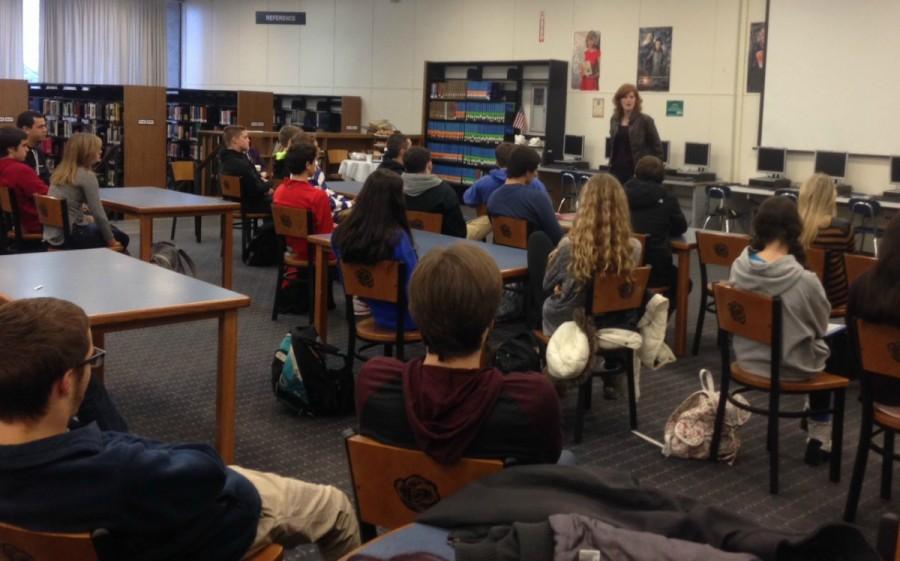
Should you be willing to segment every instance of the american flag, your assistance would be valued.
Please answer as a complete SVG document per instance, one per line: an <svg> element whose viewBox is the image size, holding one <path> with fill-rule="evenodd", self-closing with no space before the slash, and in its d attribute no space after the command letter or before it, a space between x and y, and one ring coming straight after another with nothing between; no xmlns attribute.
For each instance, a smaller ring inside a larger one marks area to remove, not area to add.
<svg viewBox="0 0 900 561"><path fill-rule="evenodd" d="M527 121L526 116L524 110L520 108L515 117L513 123L513 127L520 130L520 132L524 134L527 129Z"/></svg>

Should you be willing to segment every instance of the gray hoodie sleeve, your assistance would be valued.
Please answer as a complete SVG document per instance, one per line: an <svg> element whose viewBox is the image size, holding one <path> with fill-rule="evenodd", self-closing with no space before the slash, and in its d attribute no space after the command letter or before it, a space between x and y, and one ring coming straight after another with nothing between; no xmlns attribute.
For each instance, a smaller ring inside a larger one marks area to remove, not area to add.
<svg viewBox="0 0 900 561"><path fill-rule="evenodd" d="M95 174L88 170L82 169L78 169L76 177L76 185L83 191L85 200L97 226L107 244L113 243L114 239L113 234L99 196L99 185Z"/></svg>

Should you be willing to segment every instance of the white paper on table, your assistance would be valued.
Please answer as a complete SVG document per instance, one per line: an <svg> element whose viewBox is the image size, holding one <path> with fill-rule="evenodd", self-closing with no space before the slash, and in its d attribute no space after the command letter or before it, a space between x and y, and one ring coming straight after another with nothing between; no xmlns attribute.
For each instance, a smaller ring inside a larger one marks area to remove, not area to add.
<svg viewBox="0 0 900 561"><path fill-rule="evenodd" d="M829 323L824 337L829 337L834 335L847 329L845 324L835 323Z"/></svg>

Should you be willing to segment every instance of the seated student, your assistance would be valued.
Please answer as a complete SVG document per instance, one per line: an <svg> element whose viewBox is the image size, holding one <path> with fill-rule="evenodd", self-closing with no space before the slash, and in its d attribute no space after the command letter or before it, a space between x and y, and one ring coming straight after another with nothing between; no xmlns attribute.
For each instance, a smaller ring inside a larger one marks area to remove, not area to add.
<svg viewBox="0 0 900 561"><path fill-rule="evenodd" d="M398 131L392 134L386 141L386 146L382 161L377 169L393 171L399 175L405 171L404 157L406 152L411 146L411 140L405 135Z"/></svg>
<svg viewBox="0 0 900 561"><path fill-rule="evenodd" d="M447 182L432 174L431 152L426 148L415 146L406 151L404 158L406 170L402 175L406 206L408 210L435 213L443 216L441 234L459 237L466 237L466 224L463 217L456 191Z"/></svg>
<svg viewBox="0 0 900 561"><path fill-rule="evenodd" d="M334 227L329 199L325 192L316 188L309 183L309 179L316 172L318 150L314 145L306 143L299 143L290 146L284 159L286 168L290 173L289 177L276 189L272 203L284 206L307 209L312 212L314 224L309 225L310 231L316 234L323 234L332 232ZM309 259L307 244L306 240L288 237L287 242L293 253L299 259Z"/></svg>
<svg viewBox="0 0 900 561"><path fill-rule="evenodd" d="M270 184L257 170L247 155L250 148L250 140L248 132L241 126L233 125L225 127L223 134L223 141L224 149L220 154L220 174L240 177L243 208L248 212L257 213L270 213L272 189Z"/></svg>
<svg viewBox="0 0 900 561"><path fill-rule="evenodd" d="M687 222L676 196L662 186L665 169L663 161L654 156L644 156L637 163L634 177L625 184L625 192L628 200L633 230L638 233L646 234L645 262L652 267L649 283L650 287L668 286L670 291L666 295L672 305L675 301L674 294L677 282L677 267L672 263L671 238L682 235L687 229Z"/></svg>
<svg viewBox="0 0 900 561"><path fill-rule="evenodd" d="M555 246L562 237L562 231L548 195L530 186L536 176L537 169L540 164L540 156L533 148L525 146L515 146L511 152L507 169L508 178L505 184L493 192L488 201L487 208L489 215L503 216L524 219L537 230L545 232Z"/></svg>
<svg viewBox="0 0 900 561"><path fill-rule="evenodd" d="M783 354L780 376L783 381L802 381L824 370L829 356L829 348L824 338L827 329L831 308L822 285L815 274L804 269L805 254L801 239L803 225L794 202L788 198L772 196L761 204L753 221L753 237L750 244L732 264L729 281L738 288L781 298L783 309ZM740 366L757 375L769 377L771 350L769 346L736 336L732 340L735 357ZM812 417L808 422L808 432L806 462L813 464L819 463L821 453L830 451L831 423L829 414ZM811 409L823 409L829 407L831 398L830 392L819 392L808 395Z"/></svg>
<svg viewBox="0 0 900 561"><path fill-rule="evenodd" d="M290 174L286 167L285 160L288 150L291 146L293 139L300 136L302 131L299 127L292 125L284 125L279 131L277 144L273 149L273 180L279 182Z"/></svg>
<svg viewBox="0 0 900 561"><path fill-rule="evenodd" d="M466 189L463 195L463 202L467 205L474 207L486 206L491 194L507 181L507 168L509 157L515 145L507 141L499 144L495 150L495 156L498 167L491 170ZM489 216L485 215L474 218L467 223L467 238L472 239L484 240L491 231ZM546 187L536 176L528 186L541 191L547 193Z"/></svg>
<svg viewBox="0 0 900 561"><path fill-rule="evenodd" d="M35 193L45 195L48 191L48 186L42 182L34 170L24 163L28 151L27 134L17 127L0 127L0 186L8 187L16 198L18 212L23 233L41 233L42 229L37 213L33 196Z"/></svg>
<svg viewBox="0 0 900 561"><path fill-rule="evenodd" d="M847 301L847 278L844 261L844 253L854 253L854 231L849 221L836 217L836 190L831 177L821 173L816 173L807 180L800 189L798 207L803 226L803 232L800 239L804 248L814 247L826 250L825 274L823 282L827 296L832 308L845 305Z"/></svg>
<svg viewBox="0 0 900 561"><path fill-rule="evenodd" d="M325 559L336 560L360 544L354 507L341 490L233 466L227 468L213 448L204 444L166 444L125 433L101 431L95 424L67 431L67 421L78 408L90 380L92 364L102 359L102 351L93 347L87 316L75 304L50 298L16 300L0 307L0 407L0 521L37 531L60 532L86 532L106 528L112 557L118 559L210 559L236 561L275 541L288 547L315 541Z"/></svg>
<svg viewBox="0 0 900 561"><path fill-rule="evenodd" d="M288 150L292 145L302 142L315 146L319 155L321 153L318 143L314 135L303 131L297 127L285 126L279 135L280 139L283 131L286 135L291 130L285 131L288 127L295 130L284 142L283 149L275 153L274 176L279 182L289 175L284 159ZM325 174L319 166L319 159L317 155L316 164L316 170L308 179L309 184L323 191L328 196L334 222L338 222L342 214L352 206L352 201L330 189L325 182Z"/></svg>
<svg viewBox="0 0 900 561"><path fill-rule="evenodd" d="M335 231L332 237L332 248L338 259L350 263L371 265L384 260L400 261L405 265L407 286L418 259L413 243L412 233L408 224L403 193L403 182L399 175L387 170L376 169L366 180L349 214ZM397 311L394 304L386 302L366 300L377 326L388 330L395 330ZM406 330L417 329L408 311L403 321Z"/></svg>
<svg viewBox="0 0 900 561"><path fill-rule="evenodd" d="M28 153L24 162L34 170L44 184L49 185L51 172L47 164L47 157L40 146L48 136L48 129L45 117L40 113L33 111L25 111L18 115L16 121L16 126L27 134L28 138Z"/></svg>
<svg viewBox="0 0 900 561"><path fill-rule="evenodd" d="M498 369L482 366L482 350L489 335L502 293L502 279L496 263L485 251L472 244L457 243L449 247L432 249L420 262L409 285L410 308L425 341L427 355L404 364L393 358L379 357L368 360L361 369L356 386L356 401L360 433L387 444L420 449L440 463L451 465L463 457L515 459L517 463L555 463L561 454L560 404L555 390L545 377L537 373L501 373Z"/></svg>
<svg viewBox="0 0 900 561"><path fill-rule="evenodd" d="M868 322L896 327L900 327L900 214L895 214L886 227L881 239L880 256L874 268L864 273L850 287L847 307L848 325L853 325L857 318ZM900 405L900 380L879 377L874 379L873 390L877 402L889 405Z"/></svg>
<svg viewBox="0 0 900 561"><path fill-rule="evenodd" d="M102 141L98 136L88 133L74 133L65 143L62 159L56 166L51 177L50 195L67 201L68 218L70 227L68 249L81 249L102 247L107 246L114 249L128 248L129 236L110 224L100 200L99 185L96 174L91 170L101 157ZM44 228L44 240L52 246L61 246L65 240L65 235L62 230L49 226ZM86 204L91 214L87 216L81 208Z"/></svg>

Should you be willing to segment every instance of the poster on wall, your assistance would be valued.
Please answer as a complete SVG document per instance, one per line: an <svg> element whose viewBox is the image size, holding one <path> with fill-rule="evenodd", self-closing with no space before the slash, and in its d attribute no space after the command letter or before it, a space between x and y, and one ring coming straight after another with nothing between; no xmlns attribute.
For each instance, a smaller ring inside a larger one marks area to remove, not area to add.
<svg viewBox="0 0 900 561"><path fill-rule="evenodd" d="M764 22L756 22L751 23L748 59L747 84L746 91L749 93L759 93L762 91L765 63L766 27Z"/></svg>
<svg viewBox="0 0 900 561"><path fill-rule="evenodd" d="M605 102L604 98L593 98L592 105L592 118L603 118L605 110Z"/></svg>
<svg viewBox="0 0 900 561"><path fill-rule="evenodd" d="M669 91L672 44L672 27L653 27L651 28L640 28L639 33L637 84L638 90L647 91Z"/></svg>
<svg viewBox="0 0 900 561"><path fill-rule="evenodd" d="M573 58L571 66L571 85L572 89L584 91L597 91L599 86L600 58L601 54L600 45L600 32L593 30L574 33L574 41Z"/></svg>

